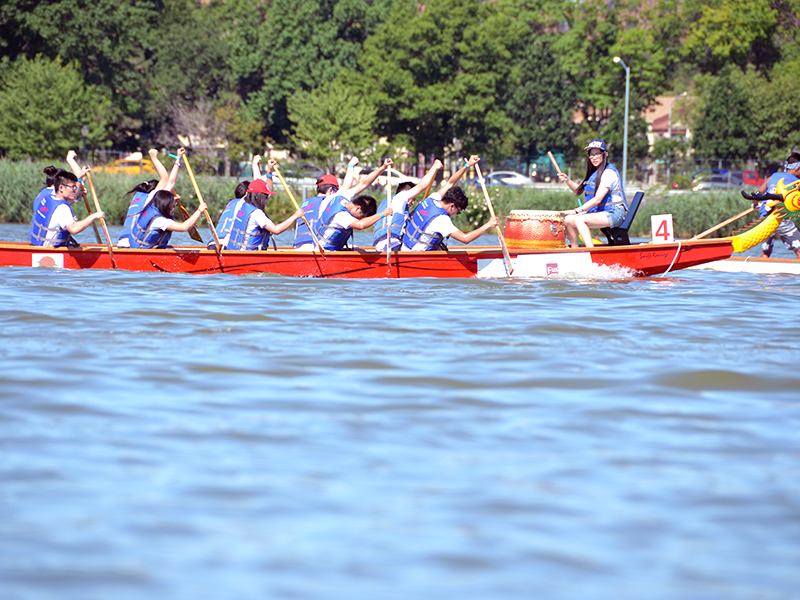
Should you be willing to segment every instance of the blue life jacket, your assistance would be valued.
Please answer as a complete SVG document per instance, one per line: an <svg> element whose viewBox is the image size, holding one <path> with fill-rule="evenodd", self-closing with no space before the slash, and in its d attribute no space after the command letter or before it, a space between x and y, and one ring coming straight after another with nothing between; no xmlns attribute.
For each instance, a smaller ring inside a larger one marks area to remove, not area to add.
<svg viewBox="0 0 800 600"><path fill-rule="evenodd" d="M316 234L316 224L319 219L319 209L322 202L327 196L316 196L310 197L303 201L301 208L304 212L305 220L314 228ZM299 218L296 223L296 231L294 247L298 247L302 245L313 243L314 241L305 222Z"/></svg>
<svg viewBox="0 0 800 600"><path fill-rule="evenodd" d="M799 179L795 176L785 172L777 172L771 175L767 183L767 193L771 193L773 194L777 192L777 186L781 179L786 187ZM760 213L761 217L765 217L770 212L766 202L761 202L760 207Z"/></svg>
<svg viewBox="0 0 800 600"><path fill-rule="evenodd" d="M444 236L439 232L432 234L424 232L428 225L433 219L439 216L448 214L444 208L436 205L434 198L428 197L418 205L410 219L403 237L403 245L410 249L420 242L425 244L424 251L446 249L444 242Z"/></svg>
<svg viewBox="0 0 800 600"><path fill-rule="evenodd" d="M124 239L127 239L130 246L130 238L131 228L138 214L143 210L144 204L149 194L144 192L136 192L133 197L129 207L127 211L122 230L120 234L118 243Z"/></svg>
<svg viewBox="0 0 800 600"><path fill-rule="evenodd" d="M32 204L32 211L35 212L39 202L45 195L49 195L54 196L56 191L52 188L47 188L47 187L42 189L42 190L37 196L34 200Z"/></svg>
<svg viewBox="0 0 800 600"><path fill-rule="evenodd" d="M70 234L67 230L57 226L50 227L50 223L54 214L56 209L63 204L69 208L69 203L65 200L58 199L52 194L47 194L41 193L36 202L31 224L30 237L30 243L35 246L44 246L48 231L55 231L56 235L49 241L54 246L67 246L70 240Z"/></svg>
<svg viewBox="0 0 800 600"><path fill-rule="evenodd" d="M231 231L236 214L235 210L239 202L244 200L240 198L236 198L229 201L224 210L220 218L216 228L217 235L220 239L228 235Z"/></svg>
<svg viewBox="0 0 800 600"><path fill-rule="evenodd" d="M172 232L168 230L161 231L156 229L150 229L150 225L155 218L163 216L152 201L136 218L131 228L130 241L130 248L137 248L147 249L156 248L166 248L170 239Z"/></svg>
<svg viewBox="0 0 800 600"><path fill-rule="evenodd" d="M608 190L601 203L597 206L586 211L590 213L603 212L613 212L614 208L614 204L611 200L612 195L612 191ZM598 171L595 171L586 182L584 187L585 197L585 202L588 202L594 198L597 184L596 179ZM611 164L607 164L605 169L609 169L615 172L621 183L622 180L619 171ZM623 200L622 203L627 211L628 208L624 188L620 188Z"/></svg>
<svg viewBox="0 0 800 600"><path fill-rule="evenodd" d="M229 240L225 248L229 250L257 250L268 249L270 234L268 230L261 228L257 228L255 233L247 234L247 230L249 222L255 212L260 210L255 206L247 202L243 202L242 206L236 214L231 228Z"/></svg>
<svg viewBox="0 0 800 600"><path fill-rule="evenodd" d="M409 212L406 204L406 211L393 213L391 220L391 237L393 242L396 240L397 244L392 244L393 248L400 245L402 242L403 231ZM376 246L381 240L385 240L387 236L386 229L386 219L382 218L374 225L373 245ZM385 198L380 205L377 212L381 213L388 207L388 203Z"/></svg>
<svg viewBox="0 0 800 600"><path fill-rule="evenodd" d="M318 221L314 232L325 250L335 251L336 250L341 250L352 233L352 229L332 225L332 221L336 215L344 211L350 213L344 205L344 196L335 196L330 201L322 212Z"/></svg>

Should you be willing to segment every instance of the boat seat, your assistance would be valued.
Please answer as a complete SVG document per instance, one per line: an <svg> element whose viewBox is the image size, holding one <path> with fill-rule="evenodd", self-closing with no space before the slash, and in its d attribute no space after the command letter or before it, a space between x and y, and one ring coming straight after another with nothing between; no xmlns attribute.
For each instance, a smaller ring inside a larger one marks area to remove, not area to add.
<svg viewBox="0 0 800 600"><path fill-rule="evenodd" d="M629 235L628 232L645 193L639 190L634 196L629 206L629 208L623 223L618 227L607 227L600 230L606 237L608 241L608 245L615 246L630 245Z"/></svg>

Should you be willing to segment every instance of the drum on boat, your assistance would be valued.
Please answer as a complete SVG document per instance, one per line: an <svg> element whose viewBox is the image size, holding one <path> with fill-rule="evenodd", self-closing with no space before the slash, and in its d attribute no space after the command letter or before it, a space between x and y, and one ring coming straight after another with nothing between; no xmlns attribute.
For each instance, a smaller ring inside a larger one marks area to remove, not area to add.
<svg viewBox="0 0 800 600"><path fill-rule="evenodd" d="M508 248L560 248L565 247L565 239L564 218L561 213L553 211L514 210L509 213L504 230L504 237Z"/></svg>

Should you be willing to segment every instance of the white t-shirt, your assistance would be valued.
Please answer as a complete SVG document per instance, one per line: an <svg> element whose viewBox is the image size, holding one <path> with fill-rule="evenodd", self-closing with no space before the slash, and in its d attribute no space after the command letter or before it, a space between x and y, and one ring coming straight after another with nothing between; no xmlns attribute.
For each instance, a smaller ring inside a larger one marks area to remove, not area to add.
<svg viewBox="0 0 800 600"><path fill-rule="evenodd" d="M268 227L275 227L273 222L262 210L258 209L253 212L247 224L246 233L247 235L256 233L257 229L264 229Z"/></svg>
<svg viewBox="0 0 800 600"><path fill-rule="evenodd" d="M405 212L411 197L411 189L395 194L391 200L391 206L395 214L401 214ZM385 251L387 246L387 240L384 238L375 245L376 249L380 251ZM393 241L399 242L399 238L392 236ZM396 247L397 244L393 244L393 248Z"/></svg>
<svg viewBox="0 0 800 600"><path fill-rule="evenodd" d="M150 223L149 229L154 230L165 231L174 221L171 219L162 216L154 217Z"/></svg>
<svg viewBox="0 0 800 600"><path fill-rule="evenodd" d="M431 220L425 228L424 233L434 235L438 233L442 235L445 240L459 229L454 225L450 216L446 215L440 215ZM426 250L427 244L423 242L419 242L409 249L404 243L402 248L405 252L409 250L416 251ZM437 206L441 208L441 194L436 192L429 197L434 199Z"/></svg>
<svg viewBox="0 0 800 600"><path fill-rule="evenodd" d="M614 170L606 168L603 172L599 183L596 188L607 187L609 191L608 193L609 199L614 205L619 204L624 201L622 193L622 186L620 178Z"/></svg>
<svg viewBox="0 0 800 600"><path fill-rule="evenodd" d="M334 199L339 198L341 203L350 202L356 195L355 190L350 189L341 191L322 200L320 208L320 215ZM359 220L351 215L349 211L345 210L337 213L333 218L330 225L339 228L351 228L352 224ZM295 249L299 250L314 250L317 246L312 242L300 246Z"/></svg>
<svg viewBox="0 0 800 600"><path fill-rule="evenodd" d="M62 230L66 230L67 225L77 222L77 221L70 207L65 204L59 204L54 211L49 227L53 229L57 227ZM56 231L47 231L43 246L54 246L54 242L52 240L56 237L57 233Z"/></svg>

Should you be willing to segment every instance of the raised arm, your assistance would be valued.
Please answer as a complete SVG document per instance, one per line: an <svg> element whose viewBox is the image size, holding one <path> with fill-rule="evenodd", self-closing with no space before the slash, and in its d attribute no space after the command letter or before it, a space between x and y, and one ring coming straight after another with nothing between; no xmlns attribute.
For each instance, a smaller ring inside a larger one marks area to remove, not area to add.
<svg viewBox="0 0 800 600"><path fill-rule="evenodd" d="M443 165L440 160L436 159L430 169L420 181L414 187L409 190L409 196L412 197L416 196L420 193L425 191L435 178L437 171L442 169Z"/></svg>
<svg viewBox="0 0 800 600"><path fill-rule="evenodd" d="M80 179L83 175L82 174L81 169L76 159L77 155L75 151L69 149L66 159L67 163L74 175Z"/></svg>
<svg viewBox="0 0 800 600"><path fill-rule="evenodd" d="M259 179L261 177L260 164L263 158L259 155L256 155L253 157L252 164L253 180Z"/></svg>
<svg viewBox="0 0 800 600"><path fill-rule="evenodd" d="M386 158L384 163L359 181L352 189L354 193L354 196L362 192L370 186L384 170L393 165L393 162L391 158Z"/></svg>
<svg viewBox="0 0 800 600"><path fill-rule="evenodd" d="M158 150L151 148L148 152L152 163L158 175L159 179L165 181L168 179L169 173L163 165L158 158Z"/></svg>
<svg viewBox="0 0 800 600"><path fill-rule="evenodd" d="M273 179L272 175L276 166L277 166L277 161L273 159L269 159L266 164L264 176L266 177L265 182L269 191L273 191Z"/></svg>
<svg viewBox="0 0 800 600"><path fill-rule="evenodd" d="M174 164L166 179L161 179L155 189L156 191L164 189L171 191L174 189L181 164L181 160L185 155L185 148L182 147L178 149L177 154L178 158L176 159Z"/></svg>
<svg viewBox="0 0 800 600"><path fill-rule="evenodd" d="M340 189L345 190L349 189L353 185L355 178L356 171L356 167L359 161L358 157L354 156L350 158L347 168L345 178Z"/></svg>
<svg viewBox="0 0 800 600"><path fill-rule="evenodd" d="M465 165L456 171L447 181L443 183L439 191L439 193L443 194L456 185L463 176L467 169L473 167L480 162L480 158L478 155L471 155L469 159L466 161Z"/></svg>

